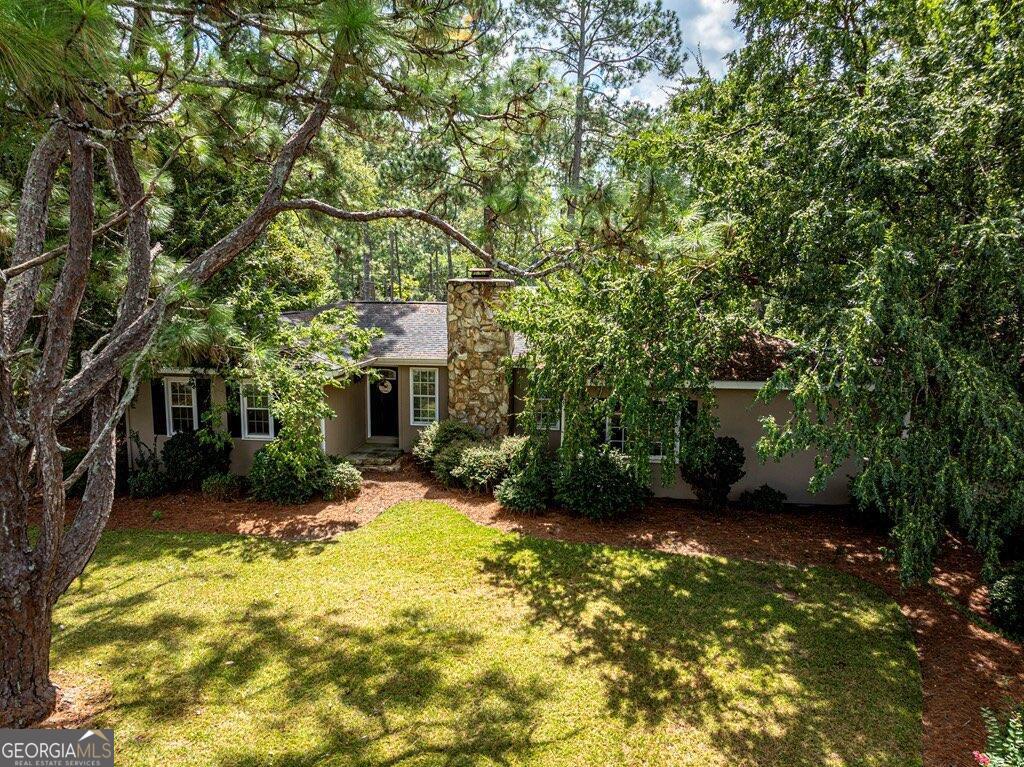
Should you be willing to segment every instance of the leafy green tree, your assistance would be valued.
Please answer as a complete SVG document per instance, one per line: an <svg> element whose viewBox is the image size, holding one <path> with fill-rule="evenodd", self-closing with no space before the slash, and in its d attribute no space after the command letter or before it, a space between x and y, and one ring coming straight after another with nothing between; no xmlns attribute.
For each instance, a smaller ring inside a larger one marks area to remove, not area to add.
<svg viewBox="0 0 1024 767"><path fill-rule="evenodd" d="M1024 28L1021 3L978 0L922 4L891 0L821 4L742 0L737 17L749 43L737 54L724 82L706 80L675 99L673 119L632 143L623 157L682 168L712 213L734 217L738 234L727 258L735 300L762 307L765 326L798 340L799 361L778 375L764 396L786 392L795 406L791 419L768 423L763 449L773 456L808 447L818 450L818 467L811 487L819 487L849 455L864 459L851 488L860 502L878 507L891 518L905 580L926 579L948 524L960 525L982 552L989 573L995 568L1003 540L1024 518L1024 166L1021 159Z"/></svg>
<svg viewBox="0 0 1024 767"><path fill-rule="evenodd" d="M554 417L562 413L561 462L593 457L609 423L620 436L639 480L650 479L650 454L662 454L661 481L670 484L681 461L700 466L711 457L714 430L712 377L741 332L736 316L724 310L726 304L710 299L727 289L715 267L727 230L664 193L652 195L649 184L623 189L615 214L605 218L605 229L586 240L587 252L580 269L558 273L536 289L517 290L502 316L505 323L528 339L526 365L528 380L521 428L535 427L540 437ZM690 402L699 397L707 405L694 412Z"/></svg>
<svg viewBox="0 0 1024 767"><path fill-rule="evenodd" d="M618 98L619 92L653 71L672 78L679 71L681 38L677 16L674 11L663 9L660 0L524 0L518 8L533 29L525 50L550 58L561 70L570 88L573 104L568 122L566 148L558 155L564 169L567 208L570 219L574 218L584 174L596 165L601 157L606 157L621 126L632 121Z"/></svg>

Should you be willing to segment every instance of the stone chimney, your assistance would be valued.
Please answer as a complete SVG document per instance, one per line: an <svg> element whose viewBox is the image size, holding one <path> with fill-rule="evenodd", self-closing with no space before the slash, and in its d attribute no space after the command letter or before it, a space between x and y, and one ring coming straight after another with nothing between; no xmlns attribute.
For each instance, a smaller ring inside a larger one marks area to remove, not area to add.
<svg viewBox="0 0 1024 767"><path fill-rule="evenodd" d="M500 362L512 353L512 334L496 323L494 312L514 283L510 280L494 278L492 269L470 269L470 277L450 279L447 284L448 380L448 404L449 416L474 426L489 436L503 436L508 429L509 387Z"/></svg>

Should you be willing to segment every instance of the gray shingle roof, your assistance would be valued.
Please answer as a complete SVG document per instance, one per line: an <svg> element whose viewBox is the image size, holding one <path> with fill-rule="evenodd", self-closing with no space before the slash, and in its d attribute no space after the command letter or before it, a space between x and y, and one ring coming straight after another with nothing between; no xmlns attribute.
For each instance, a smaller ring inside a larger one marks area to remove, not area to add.
<svg viewBox="0 0 1024 767"><path fill-rule="evenodd" d="M443 302L374 302L352 301L339 303L315 309L283 313L284 318L294 322L306 322L327 309L352 307L356 313L358 325L364 328L379 328L384 334L372 344L370 354L372 358L427 360L447 364L447 305ZM718 368L715 375L718 380L765 381L784 363L792 348L790 342L757 332L747 334L733 356ZM518 333L513 336L513 357L523 356L527 349L527 340Z"/></svg>
<svg viewBox="0 0 1024 767"><path fill-rule="evenodd" d="M358 325L363 328L379 328L384 334L372 344L370 354L376 358L415 359L447 361L447 331L446 304L442 302L381 302L346 301L315 309L283 313L284 318L294 322L305 322L325 310L351 308L355 311Z"/></svg>

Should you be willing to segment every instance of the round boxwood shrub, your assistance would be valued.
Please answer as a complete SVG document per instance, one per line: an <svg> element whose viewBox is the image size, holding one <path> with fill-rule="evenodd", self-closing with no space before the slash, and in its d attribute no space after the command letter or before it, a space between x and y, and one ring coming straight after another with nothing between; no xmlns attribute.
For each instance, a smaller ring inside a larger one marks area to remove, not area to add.
<svg viewBox="0 0 1024 767"><path fill-rule="evenodd" d="M246 477L225 473L216 473L203 479L201 487L202 494L211 500L222 501L235 500L243 496L246 490Z"/></svg>
<svg viewBox="0 0 1024 767"><path fill-rule="evenodd" d="M1018 637L1024 636L1024 563L1020 563L1015 566L1006 570L989 588L990 613L994 622L1004 630Z"/></svg>
<svg viewBox="0 0 1024 767"><path fill-rule="evenodd" d="M619 451L604 446L599 449L581 452L570 460L560 462L554 483L555 499L568 510L592 519L609 519L624 515L642 503L649 496L649 489L638 480L627 456Z"/></svg>
<svg viewBox="0 0 1024 767"><path fill-rule="evenodd" d="M354 498L361 491L362 476L356 467L346 461L340 461L327 474L323 495L326 500L337 500Z"/></svg>
<svg viewBox="0 0 1024 767"><path fill-rule="evenodd" d="M306 502L327 489L335 466L318 447L301 448L283 440L275 439L264 446L255 454L249 476L250 493L253 498L283 504L297 504Z"/></svg>
<svg viewBox="0 0 1024 767"><path fill-rule="evenodd" d="M719 509L726 505L731 487L745 475L742 468L745 459L743 449L733 437L718 437L715 441L715 446L711 456L706 462L684 462L680 467L682 477L691 487L699 503L707 509Z"/></svg>
<svg viewBox="0 0 1024 767"><path fill-rule="evenodd" d="M176 488L185 487L199 490L203 480L213 474L227 473L230 467L231 445L230 440L216 440L212 438L201 438L199 434L194 432L179 432L171 437L164 443L161 455L161 463L170 483Z"/></svg>
<svg viewBox="0 0 1024 767"><path fill-rule="evenodd" d="M446 420L432 423L422 431L418 440L412 451L415 460L421 465L428 468L433 468L435 457L445 448L456 442L478 442L483 440L483 435L472 427L460 421L453 419Z"/></svg>
<svg viewBox="0 0 1024 767"><path fill-rule="evenodd" d="M452 478L468 489L480 491L490 491L508 476L514 464L518 463L520 454L524 449L529 439L523 437L506 437L499 442L466 445L460 455L459 463L451 472Z"/></svg>
<svg viewBox="0 0 1024 767"><path fill-rule="evenodd" d="M740 504L758 512L771 513L777 513L783 511L787 496L784 492L776 489L767 484L763 484L754 490L745 490L739 497Z"/></svg>

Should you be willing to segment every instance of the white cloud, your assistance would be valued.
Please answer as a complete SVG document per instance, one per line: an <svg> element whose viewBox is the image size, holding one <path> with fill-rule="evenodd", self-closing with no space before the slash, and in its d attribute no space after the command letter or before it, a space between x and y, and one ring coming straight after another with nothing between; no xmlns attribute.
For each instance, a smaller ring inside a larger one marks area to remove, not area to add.
<svg viewBox="0 0 1024 767"><path fill-rule="evenodd" d="M685 71L692 73L697 72L695 59L699 54L705 67L716 77L723 75L725 70L724 57L739 47L742 38L731 22L737 9L734 0L665 0L665 8L673 10L678 14L682 33L684 49L689 53L690 59L685 66ZM645 101L654 106L662 106L669 97L672 83L656 75L650 75L625 92L625 96Z"/></svg>

